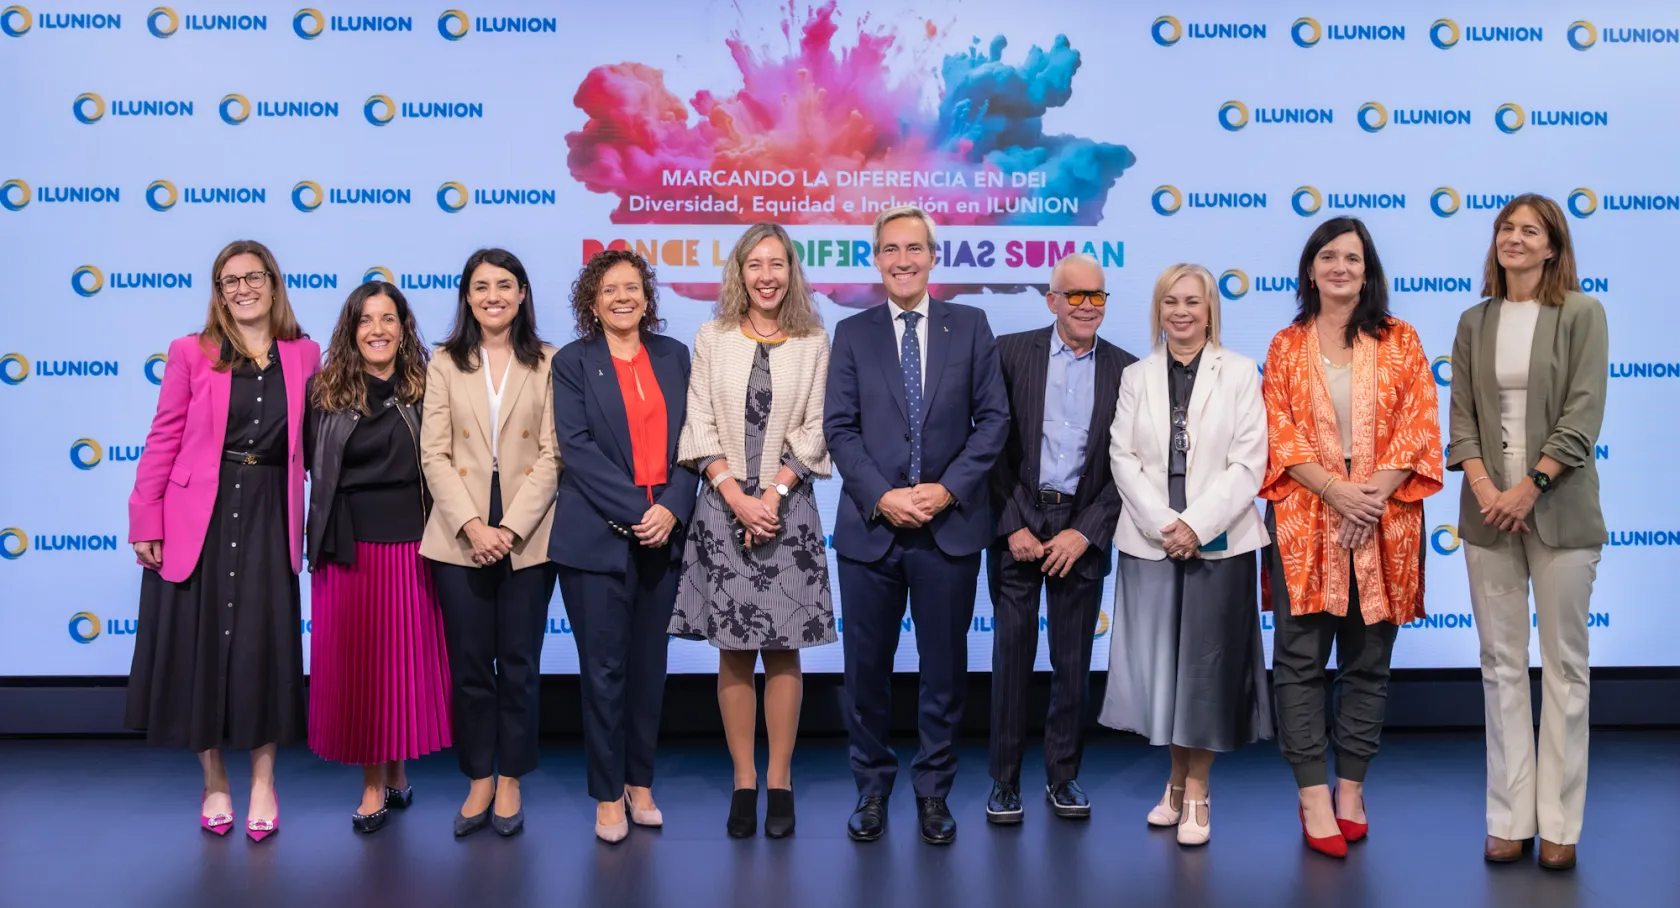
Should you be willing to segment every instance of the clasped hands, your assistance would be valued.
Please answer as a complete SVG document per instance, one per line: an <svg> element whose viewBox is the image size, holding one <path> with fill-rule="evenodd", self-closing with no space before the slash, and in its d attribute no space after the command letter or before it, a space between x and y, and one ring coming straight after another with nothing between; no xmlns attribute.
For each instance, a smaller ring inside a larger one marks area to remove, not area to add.
<svg viewBox="0 0 1680 908"><path fill-rule="evenodd" d="M1365 544L1377 530L1378 524L1385 510L1388 495L1380 485L1339 480L1331 483L1321 497L1344 518L1339 529L1337 544L1342 548L1355 549Z"/></svg>
<svg viewBox="0 0 1680 908"><path fill-rule="evenodd" d="M922 483L906 488L892 489L882 495L877 504L877 511L893 526L906 529L923 526L954 502L954 496L940 483Z"/></svg>
<svg viewBox="0 0 1680 908"><path fill-rule="evenodd" d="M1473 481L1472 488L1479 504L1486 525L1493 526L1502 532L1524 534L1531 532L1526 520L1541 493L1532 480L1522 479L1508 489L1500 492L1490 477L1485 484L1479 480Z"/></svg>
<svg viewBox="0 0 1680 908"><path fill-rule="evenodd" d="M754 497L741 490L738 484L728 483L728 487L734 490L725 494L726 502L745 531L742 544L747 548L770 541L780 530L779 510L782 499L778 491L772 486L766 488L760 496Z"/></svg>
<svg viewBox="0 0 1680 908"><path fill-rule="evenodd" d="M490 527L482 519L475 517L462 528L472 547L472 561L479 566L491 565L505 557L510 553L516 537L512 531L502 527Z"/></svg>
<svg viewBox="0 0 1680 908"><path fill-rule="evenodd" d="M1027 528L1023 527L1010 534L1007 541L1012 556L1018 562L1033 562L1042 559L1041 572L1049 576L1061 578L1067 576L1075 563L1089 547L1089 543L1083 535L1074 529L1066 529L1045 541L1041 541Z"/></svg>

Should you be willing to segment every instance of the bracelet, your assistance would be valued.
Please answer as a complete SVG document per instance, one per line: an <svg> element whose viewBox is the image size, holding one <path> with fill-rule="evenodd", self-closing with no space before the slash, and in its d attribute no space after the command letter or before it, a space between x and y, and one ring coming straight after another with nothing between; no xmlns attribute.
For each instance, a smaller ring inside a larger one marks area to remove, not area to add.
<svg viewBox="0 0 1680 908"><path fill-rule="evenodd" d="M718 474L709 481L714 489L721 489L721 485L725 482L733 478L732 474L728 469Z"/></svg>
<svg viewBox="0 0 1680 908"><path fill-rule="evenodd" d="M1490 476L1485 475L1472 481L1470 485L1471 485L1472 489L1476 483L1483 481L1490 481Z"/></svg>
<svg viewBox="0 0 1680 908"><path fill-rule="evenodd" d="M1332 475L1322 488L1318 491L1317 495L1322 499L1332 485L1340 478Z"/></svg>

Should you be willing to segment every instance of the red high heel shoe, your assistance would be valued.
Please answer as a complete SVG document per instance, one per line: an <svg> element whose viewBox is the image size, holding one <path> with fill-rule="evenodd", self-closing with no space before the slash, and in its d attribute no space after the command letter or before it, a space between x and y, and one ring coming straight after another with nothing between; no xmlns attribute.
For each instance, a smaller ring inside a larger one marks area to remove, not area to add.
<svg viewBox="0 0 1680 908"><path fill-rule="evenodd" d="M275 796L276 806L275 815L272 820L251 819L247 821L247 833L252 842L260 842L272 834L277 833L279 826L279 815L277 792Z"/></svg>
<svg viewBox="0 0 1680 908"><path fill-rule="evenodd" d="M1357 842L1367 837L1369 827L1367 814L1367 823L1361 823L1337 817L1337 823L1347 843ZM1360 799L1362 811L1364 807L1362 795Z"/></svg>
<svg viewBox="0 0 1680 908"><path fill-rule="evenodd" d="M201 829L221 837L230 833L234 817L229 813L219 813L211 815L202 814L202 799L207 796L207 788L201 792Z"/></svg>
<svg viewBox="0 0 1680 908"><path fill-rule="evenodd" d="M1312 836L1307 830L1304 814L1304 807L1298 808L1304 838L1309 848L1322 854L1337 858L1345 858L1347 853L1347 839L1341 834L1320 838Z"/></svg>

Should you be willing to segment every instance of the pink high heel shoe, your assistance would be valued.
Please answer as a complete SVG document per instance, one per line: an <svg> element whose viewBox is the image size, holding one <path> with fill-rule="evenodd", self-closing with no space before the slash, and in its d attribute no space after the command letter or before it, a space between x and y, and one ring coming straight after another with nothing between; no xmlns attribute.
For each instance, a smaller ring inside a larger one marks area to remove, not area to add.
<svg viewBox="0 0 1680 908"><path fill-rule="evenodd" d="M201 792L201 829L219 836L226 836L231 829L234 818L230 813L219 813L212 815L203 815L202 810L202 802L208 793L206 788Z"/></svg>
<svg viewBox="0 0 1680 908"><path fill-rule="evenodd" d="M247 833L252 842L260 842L272 834L277 833L279 826L279 816L278 799L276 794L276 809L274 818L270 820L251 819L247 821Z"/></svg>

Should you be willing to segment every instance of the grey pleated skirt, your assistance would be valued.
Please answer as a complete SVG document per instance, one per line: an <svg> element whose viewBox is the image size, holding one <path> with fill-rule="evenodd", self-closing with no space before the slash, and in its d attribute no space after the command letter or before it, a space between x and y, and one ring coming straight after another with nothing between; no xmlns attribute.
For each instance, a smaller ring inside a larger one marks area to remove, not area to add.
<svg viewBox="0 0 1680 908"><path fill-rule="evenodd" d="M1275 735L1267 685L1257 597L1257 561L1254 552L1217 560L1195 558L1182 563L1169 559L1154 561L1118 553L1107 689L1099 721L1106 726L1141 734L1152 743L1226 752Z"/></svg>

